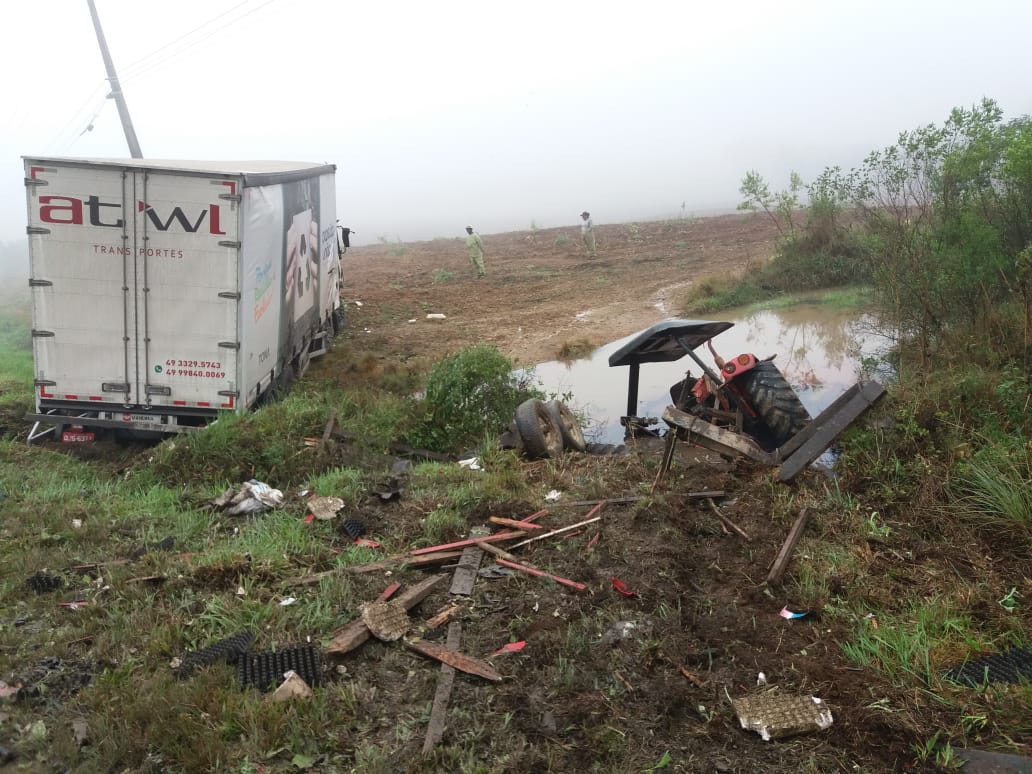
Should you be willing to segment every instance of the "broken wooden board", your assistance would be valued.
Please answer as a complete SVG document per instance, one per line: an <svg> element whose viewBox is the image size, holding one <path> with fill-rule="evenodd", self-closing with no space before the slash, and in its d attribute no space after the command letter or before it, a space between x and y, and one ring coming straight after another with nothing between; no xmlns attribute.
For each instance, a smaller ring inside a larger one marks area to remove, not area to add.
<svg viewBox="0 0 1032 774"><path fill-rule="evenodd" d="M661 418L670 425L683 429L691 433L691 441L719 453L731 455L740 454L763 464L773 464L773 456L761 449L750 437L724 429L678 409L668 405Z"/></svg>
<svg viewBox="0 0 1032 774"><path fill-rule="evenodd" d="M325 651L327 655L343 655L353 650L368 641L372 635L369 629L362 620L358 618L350 622L335 633L333 638L327 646ZM446 578L446 574L439 574L430 577L399 593L395 599L408 611L428 596L432 590Z"/></svg>
<svg viewBox="0 0 1032 774"><path fill-rule="evenodd" d="M831 407L823 412L800 433L806 433L806 440L789 456L785 458L778 471L778 480L785 482L790 480L808 465L818 458L839 435L885 393L885 388L875 380L861 385L850 398L838 405L834 404L835 410L831 411Z"/></svg>
<svg viewBox="0 0 1032 774"><path fill-rule="evenodd" d="M463 551L453 576L449 592L456 595L470 596L473 590L483 553L477 546L468 546Z"/></svg>
<svg viewBox="0 0 1032 774"><path fill-rule="evenodd" d="M771 584L780 582L792 557L795 548L806 526L809 516L808 508L803 508L792 527L775 560L769 572L765 582Z"/></svg>
<svg viewBox="0 0 1032 774"><path fill-rule="evenodd" d="M456 650L452 650L444 646L420 639L409 640L405 638L404 643L410 650L449 665L461 671L478 676L493 682L500 682L504 678L487 663Z"/></svg>
<svg viewBox="0 0 1032 774"><path fill-rule="evenodd" d="M442 551L414 557L407 554L395 555L383 560L362 565L357 565L346 568L346 572L357 573L363 573L394 569L426 566L460 558L463 552L458 551Z"/></svg>
<svg viewBox="0 0 1032 774"><path fill-rule="evenodd" d="M429 721L422 750L424 756L429 755L433 749L442 739L445 727L447 708L454 683L455 673L455 668L445 663L442 663ZM454 621L449 624L446 642L447 650L458 651L461 643L461 622Z"/></svg>

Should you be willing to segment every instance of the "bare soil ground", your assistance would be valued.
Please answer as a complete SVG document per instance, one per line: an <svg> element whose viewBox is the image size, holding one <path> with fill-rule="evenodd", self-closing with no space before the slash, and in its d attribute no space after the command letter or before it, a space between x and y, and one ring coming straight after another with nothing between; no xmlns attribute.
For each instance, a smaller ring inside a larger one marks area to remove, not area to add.
<svg viewBox="0 0 1032 774"><path fill-rule="evenodd" d="M703 276L742 270L750 261L770 258L777 232L770 220L754 215L729 215L720 217L597 226L597 258L587 258L578 227L483 235L487 277L475 279L462 238L400 244L381 244L350 249L345 256L346 297L363 305L349 307L349 326L366 334L386 355L435 357L477 342L490 343L522 365L556 358L563 344L580 338L598 346L638 330L664 318L678 315L678 298L688 284ZM445 321L425 319L428 313L447 315Z"/></svg>

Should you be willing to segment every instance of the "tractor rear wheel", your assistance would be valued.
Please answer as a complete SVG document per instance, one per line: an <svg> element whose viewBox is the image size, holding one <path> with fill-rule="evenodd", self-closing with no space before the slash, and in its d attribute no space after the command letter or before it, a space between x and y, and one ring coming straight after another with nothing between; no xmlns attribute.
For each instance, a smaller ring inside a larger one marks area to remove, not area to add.
<svg viewBox="0 0 1032 774"><path fill-rule="evenodd" d="M811 421L811 417L793 389L775 364L770 361L760 361L750 370L742 375L736 380L739 387L749 398L768 437L759 439L764 446L770 445L769 451L779 447L785 443Z"/></svg>
<svg viewBox="0 0 1032 774"><path fill-rule="evenodd" d="M515 415L515 426L522 440L524 454L531 459L548 457L553 458L560 456L563 450L563 441L559 425L549 412L541 399L529 399L517 407Z"/></svg>

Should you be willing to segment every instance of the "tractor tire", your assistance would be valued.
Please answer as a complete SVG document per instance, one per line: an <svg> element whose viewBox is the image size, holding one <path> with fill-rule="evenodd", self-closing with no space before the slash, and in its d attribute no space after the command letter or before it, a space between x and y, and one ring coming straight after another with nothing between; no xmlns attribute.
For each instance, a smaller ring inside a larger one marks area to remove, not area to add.
<svg viewBox="0 0 1032 774"><path fill-rule="evenodd" d="M793 389L775 364L769 360L758 362L754 368L739 377L737 381L740 387L748 396L759 417L761 423L767 437L758 439L768 451L778 448L800 431L811 421L811 417Z"/></svg>
<svg viewBox="0 0 1032 774"><path fill-rule="evenodd" d="M557 457L562 453L563 442L559 424L555 421L541 399L529 399L518 406L515 415L516 428L522 440L524 454L531 459L547 457Z"/></svg>
<svg viewBox="0 0 1032 774"><path fill-rule="evenodd" d="M557 400L552 400L545 403L545 407L556 422L559 428L563 443L564 449L582 452L587 448L585 439L576 417L570 409L563 403Z"/></svg>

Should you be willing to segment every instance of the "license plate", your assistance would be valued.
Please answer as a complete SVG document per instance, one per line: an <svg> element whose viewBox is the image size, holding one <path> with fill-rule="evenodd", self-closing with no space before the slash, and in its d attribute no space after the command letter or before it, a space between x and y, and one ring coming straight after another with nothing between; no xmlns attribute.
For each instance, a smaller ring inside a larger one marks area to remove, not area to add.
<svg viewBox="0 0 1032 774"><path fill-rule="evenodd" d="M147 414L140 414L124 413L122 416L122 421L127 422L136 422L157 423L161 422L158 416Z"/></svg>
<svg viewBox="0 0 1032 774"><path fill-rule="evenodd" d="M95 433L91 431L75 430L66 430L62 432L62 441L66 443L78 443L93 442L95 439Z"/></svg>

